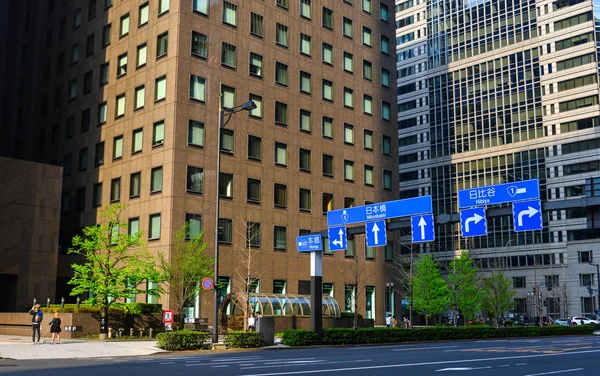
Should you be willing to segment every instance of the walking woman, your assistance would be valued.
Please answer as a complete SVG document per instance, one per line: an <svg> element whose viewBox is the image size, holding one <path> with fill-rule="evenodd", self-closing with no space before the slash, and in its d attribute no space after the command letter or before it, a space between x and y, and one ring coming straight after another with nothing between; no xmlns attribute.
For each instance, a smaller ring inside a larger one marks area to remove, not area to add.
<svg viewBox="0 0 600 376"><path fill-rule="evenodd" d="M61 323L61 319L59 318L59 314L58 312L54 314L54 317L49 324L50 326L50 330L52 338L51 340L51 344L54 344L55 336L57 337L57 344L60 344Z"/></svg>

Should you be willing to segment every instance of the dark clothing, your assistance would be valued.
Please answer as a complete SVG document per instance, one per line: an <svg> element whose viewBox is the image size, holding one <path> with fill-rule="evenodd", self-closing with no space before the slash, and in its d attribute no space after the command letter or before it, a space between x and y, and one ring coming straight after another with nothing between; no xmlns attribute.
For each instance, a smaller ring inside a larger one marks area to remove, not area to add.
<svg viewBox="0 0 600 376"><path fill-rule="evenodd" d="M50 327L50 332L53 333L61 333L61 319L59 318L53 318L51 322L49 323Z"/></svg>
<svg viewBox="0 0 600 376"><path fill-rule="evenodd" d="M41 310L37 310L37 311L33 309L29 311L29 313L32 317L32 341L35 342L36 332L37 334L37 342L40 342L41 333L40 329L42 320L43 320L43 314Z"/></svg>

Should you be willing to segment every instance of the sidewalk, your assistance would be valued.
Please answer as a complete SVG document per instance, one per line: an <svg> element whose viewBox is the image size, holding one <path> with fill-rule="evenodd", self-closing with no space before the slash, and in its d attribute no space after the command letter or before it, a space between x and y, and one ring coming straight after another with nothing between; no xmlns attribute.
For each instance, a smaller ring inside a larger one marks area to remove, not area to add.
<svg viewBox="0 0 600 376"><path fill-rule="evenodd" d="M155 347L157 341L107 341L80 339L71 339L61 340L61 344L57 344L51 345L49 338L41 338L47 343L38 345L33 345L30 337L4 335L0 335L0 358L21 360L38 359L68 359L102 357L133 356L141 356L167 352Z"/></svg>

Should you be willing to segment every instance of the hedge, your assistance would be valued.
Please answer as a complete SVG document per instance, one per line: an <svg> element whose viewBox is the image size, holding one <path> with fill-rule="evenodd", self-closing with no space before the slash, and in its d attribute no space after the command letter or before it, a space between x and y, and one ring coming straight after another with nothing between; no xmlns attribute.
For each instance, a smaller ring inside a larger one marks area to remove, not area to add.
<svg viewBox="0 0 600 376"><path fill-rule="evenodd" d="M407 329L401 328L363 328L356 330L349 328L331 328L325 329L321 340L316 332L305 330L298 330L288 329L283 333L282 343L289 346L306 346L318 344L333 345L386 343L424 341L500 338L529 337L565 335L585 335L592 334L596 328L594 325L572 326L549 326L541 327L537 326L507 327L496 328L487 326L445 327L438 327Z"/></svg>
<svg viewBox="0 0 600 376"><path fill-rule="evenodd" d="M157 343L156 347L166 350L176 351L187 350L198 350L206 348L210 342L210 333L187 330L182 330L180 331L176 331L165 333L160 333L156 335Z"/></svg>
<svg viewBox="0 0 600 376"><path fill-rule="evenodd" d="M228 348L258 348L264 346L263 337L261 333L254 332L235 331L229 332L225 335L225 343Z"/></svg>
<svg viewBox="0 0 600 376"><path fill-rule="evenodd" d="M114 303L109 309L109 313L114 314L162 314L162 304L132 303ZM100 313L102 307L86 305L81 305L78 308L76 304L65 304L64 307L55 304L48 307L41 307L43 312L50 313Z"/></svg>

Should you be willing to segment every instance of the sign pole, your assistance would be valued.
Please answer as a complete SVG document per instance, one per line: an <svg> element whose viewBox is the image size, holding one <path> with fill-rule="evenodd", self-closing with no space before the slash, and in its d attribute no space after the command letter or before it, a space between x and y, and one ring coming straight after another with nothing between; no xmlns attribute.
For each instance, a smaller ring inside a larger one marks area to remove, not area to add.
<svg viewBox="0 0 600 376"><path fill-rule="evenodd" d="M320 334L322 331L322 262L322 254L321 250L316 252L311 252L311 330L312 330Z"/></svg>

